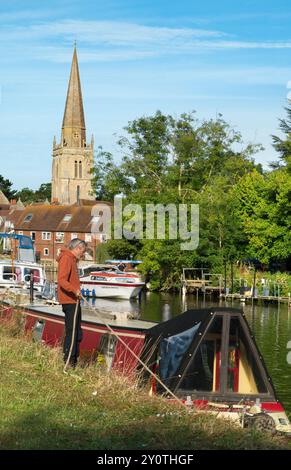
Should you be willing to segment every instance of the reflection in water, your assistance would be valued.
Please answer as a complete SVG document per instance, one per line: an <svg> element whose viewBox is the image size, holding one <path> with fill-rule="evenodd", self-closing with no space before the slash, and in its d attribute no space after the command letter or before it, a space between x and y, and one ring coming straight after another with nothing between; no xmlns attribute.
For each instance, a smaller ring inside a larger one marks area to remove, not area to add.
<svg viewBox="0 0 291 470"><path fill-rule="evenodd" d="M244 304L235 300L227 302L212 299L207 296L196 299L196 295L183 296L179 294L142 292L141 303L136 300L129 301L123 300L95 299L95 306L113 311L125 311L137 314L140 318L152 321L165 321L172 317L192 308L200 308L214 306L223 306L239 308L243 309L251 329L253 331L258 346L261 351L270 374L273 380L279 398L282 402L287 412L291 413L291 364L287 364L287 344L291 339L291 311L286 304L281 304L279 308L277 303L269 304Z"/></svg>
<svg viewBox="0 0 291 470"><path fill-rule="evenodd" d="M171 317L170 305L167 303L165 303L163 307L162 314L162 321L166 321L170 319Z"/></svg>

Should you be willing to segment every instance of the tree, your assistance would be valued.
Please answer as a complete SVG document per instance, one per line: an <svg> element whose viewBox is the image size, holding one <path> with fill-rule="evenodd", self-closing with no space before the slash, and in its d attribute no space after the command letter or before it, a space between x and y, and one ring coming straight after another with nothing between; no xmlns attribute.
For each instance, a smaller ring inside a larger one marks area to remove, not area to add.
<svg viewBox="0 0 291 470"><path fill-rule="evenodd" d="M35 191L35 200L38 201L45 201L46 199L50 201L51 199L51 183L44 183L40 185L39 189Z"/></svg>
<svg viewBox="0 0 291 470"><path fill-rule="evenodd" d="M123 193L123 205L130 203L139 204L143 209L148 203L168 205L173 203L177 208L180 203L189 204L200 204L200 242L196 251L182 251L180 245L182 241L169 239L169 217L166 218L166 237L161 240L150 240L145 237L140 241L114 240L108 241L108 249L114 257L129 257L134 246L136 255L144 261L141 267L145 275L151 273L151 284L156 288L168 289L179 285L182 267L207 267L212 270L221 271L224 258L232 256L239 258L243 256L248 244L248 239L243 229L241 218L234 215L237 208L237 200L233 194L233 189L239 181L255 169L260 176L262 168L254 162L253 155L261 149L261 145L244 145L241 134L232 128L220 115L215 119L199 121L194 113L183 114L177 118L157 111L153 116L144 116L131 122L125 127L126 135L119 138L118 143L122 153L122 158L119 164L115 163L112 154L99 149L94 170L94 186L98 198L112 200L115 194ZM144 224L144 236L146 232Z"/></svg>
<svg viewBox="0 0 291 470"><path fill-rule="evenodd" d="M13 184L9 179L5 179L1 174L0 176L0 189L6 197L9 200L14 199L16 194L16 191L12 189Z"/></svg>
<svg viewBox="0 0 291 470"><path fill-rule="evenodd" d="M262 263L268 263L271 261L284 261L291 257L291 180L286 168L282 168L273 171L265 175L261 175L255 171L250 174L245 176L239 183L234 190L234 196L237 200L237 205L236 216L240 218L244 232L248 240L248 246L247 250L250 257L258 258Z"/></svg>
<svg viewBox="0 0 291 470"><path fill-rule="evenodd" d="M121 193L129 193L132 183L130 179L126 175L119 166L114 163L112 154L103 150L101 146L100 146L95 156L95 163L92 171L93 175L92 182L92 188L97 200L102 200L113 201L115 195Z"/></svg>
<svg viewBox="0 0 291 470"><path fill-rule="evenodd" d="M285 134L285 139L279 137L272 134L273 145L276 150L279 154L280 159L286 167L290 174L291 171L291 103L285 109L287 113L287 118L283 119L279 119L279 127L281 131ZM275 165L273 162L273 167L277 168L281 166L275 162Z"/></svg>
<svg viewBox="0 0 291 470"><path fill-rule="evenodd" d="M28 204L36 202L43 202L47 199L50 200L51 198L51 183L45 183L41 184L38 190L33 190L27 187L23 188L19 191L16 193L15 197L20 198L22 202Z"/></svg>

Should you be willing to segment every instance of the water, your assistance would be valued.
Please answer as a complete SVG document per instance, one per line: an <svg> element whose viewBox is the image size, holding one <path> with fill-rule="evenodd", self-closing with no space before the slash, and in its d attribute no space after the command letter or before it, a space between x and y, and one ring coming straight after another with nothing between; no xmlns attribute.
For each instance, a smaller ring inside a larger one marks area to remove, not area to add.
<svg viewBox="0 0 291 470"><path fill-rule="evenodd" d="M287 355L291 348L287 350L287 344L291 339L291 309L285 304L277 305L279 304L243 304L238 301L220 302L214 299L203 302L203 297L197 300L195 295L188 295L183 299L180 294L158 293L144 292L140 304L137 300L131 301L119 300L96 299L95 304L101 307L116 311L129 311L136 314L142 319L160 322L167 320L190 308L194 308L214 306L230 306L243 308L250 326L254 334L258 346L263 356L269 372L272 378L277 394L285 409L289 413L291 413L291 364L287 364Z"/></svg>

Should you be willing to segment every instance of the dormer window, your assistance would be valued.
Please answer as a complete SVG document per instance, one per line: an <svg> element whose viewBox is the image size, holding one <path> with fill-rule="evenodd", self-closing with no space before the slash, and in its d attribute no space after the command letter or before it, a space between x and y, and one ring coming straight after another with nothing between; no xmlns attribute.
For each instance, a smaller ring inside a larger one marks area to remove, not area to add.
<svg viewBox="0 0 291 470"><path fill-rule="evenodd" d="M23 222L30 222L32 220L33 214L29 213L31 214L26 215L26 217L25 217Z"/></svg>
<svg viewBox="0 0 291 470"><path fill-rule="evenodd" d="M62 222L65 223L66 223L70 222L72 218L72 214L66 214L64 217Z"/></svg>

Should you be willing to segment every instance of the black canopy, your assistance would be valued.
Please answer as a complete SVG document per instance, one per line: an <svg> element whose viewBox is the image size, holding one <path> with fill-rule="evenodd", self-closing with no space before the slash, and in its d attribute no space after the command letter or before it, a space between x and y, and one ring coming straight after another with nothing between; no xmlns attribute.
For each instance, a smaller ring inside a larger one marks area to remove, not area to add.
<svg viewBox="0 0 291 470"><path fill-rule="evenodd" d="M144 362L157 373L165 384L176 393L187 394L193 393L197 396L210 396L225 400L226 395L235 400L241 399L242 395L251 397L256 396L266 399L274 398L275 392L269 375L246 320L242 309L223 307L211 307L202 309L191 309L167 321L162 322L147 330L143 351L141 357ZM144 372L145 381L150 377ZM158 384L157 390L164 391Z"/></svg>

